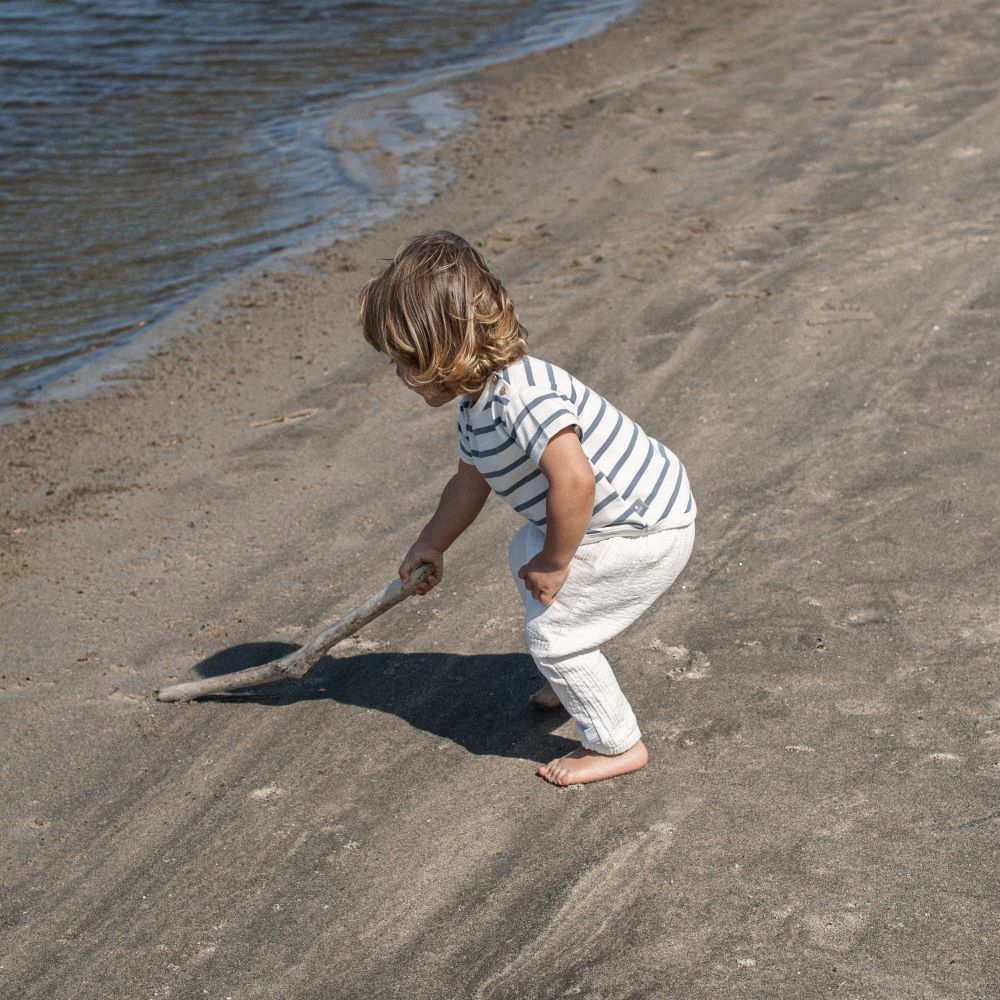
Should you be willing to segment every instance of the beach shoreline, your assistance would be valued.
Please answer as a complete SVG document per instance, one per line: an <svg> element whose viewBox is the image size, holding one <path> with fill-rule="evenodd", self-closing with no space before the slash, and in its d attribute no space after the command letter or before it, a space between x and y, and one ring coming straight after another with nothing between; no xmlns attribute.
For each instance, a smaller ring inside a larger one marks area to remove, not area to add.
<svg viewBox="0 0 1000 1000"><path fill-rule="evenodd" d="M2 632L0 758L5 826L0 974L17 997L129 1000L142 996L373 998L404 996L710 998L850 996L908 1000L991 1000L998 994L996 796L1000 783L999 625L992 588L998 506L990 447L998 428L997 288L991 252L999 236L1000 31L989 7L850 3L649 4L596 37L464 76L453 89L475 116L440 161L452 174L431 200L358 234L261 267L175 318L177 334L82 398L49 401L0 428ZM534 353L572 371L680 455L700 509L695 554L676 587L606 650L640 721L651 764L636 776L561 790L532 777L537 766L575 745L571 721L526 710L536 682L505 554L517 517L493 503L449 552L444 582L426 598L407 600L336 649L302 681L186 704L156 703L154 689L275 659L384 586L433 508L456 457L453 419L404 392L356 327L357 290L406 237L446 227L479 247L514 299Z"/></svg>
<svg viewBox="0 0 1000 1000"><path fill-rule="evenodd" d="M272 190L274 209L258 204L254 230L248 233L230 205L232 232L199 232L201 202L220 203L221 189L212 198L197 176L186 176L192 213L174 247L165 233L155 249L145 245L143 227L128 229L121 218L123 241L117 266L99 252L92 261L94 286L90 291L71 282L63 291L79 314L76 328L61 305L55 311L10 309L5 344L19 361L7 370L5 356L0 352L0 425L47 401L86 395L105 376L117 376L145 353L168 341L188 314L204 315L211 303L225 296L226 286L244 283L261 270L372 227L380 220L426 202L445 178L438 177L448 141L470 113L456 106L452 84L489 66L586 38L635 10L639 0L604 0L574 13L557 7L538 22L517 22L515 31L494 37L485 49L438 65L441 54L431 47L424 54L429 64L376 83L379 73L370 67L352 88L334 72L326 87L347 89L325 104L312 93L304 105L284 108L247 125L243 138L250 165L229 164L229 187L252 182ZM188 267L172 274L172 291L150 284L143 298L137 269L143 258L159 254L186 259ZM54 250L53 259L35 263L27 244L17 258L27 270L12 272L23 296L29 285L36 298L43 290L32 268L54 273L67 265ZM87 259L87 233L64 225L59 238ZM119 312L96 311L92 301L101 294L118 302ZM160 224L153 204L144 200L129 215L148 210L147 228ZM45 322L51 324L46 337L31 337L25 326ZM222 242L226 248L210 259L195 247ZM107 206L95 209L106 226L115 224ZM31 217L14 216L6 221L31 229ZM267 157L279 155L280 171ZM175 161L174 170L190 165ZM156 153L165 162L167 149Z"/></svg>

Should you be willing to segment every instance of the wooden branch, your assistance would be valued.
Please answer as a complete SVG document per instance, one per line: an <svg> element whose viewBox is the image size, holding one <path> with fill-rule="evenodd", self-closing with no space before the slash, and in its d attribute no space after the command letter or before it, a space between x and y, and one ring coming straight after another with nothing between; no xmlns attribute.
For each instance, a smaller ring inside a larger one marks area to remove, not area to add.
<svg viewBox="0 0 1000 1000"><path fill-rule="evenodd" d="M399 578L338 621L320 632L299 649L283 658L240 671L171 686L155 691L158 701L171 702L193 699L206 694L269 683L285 678L302 676L335 645L356 632L366 624L414 593L432 571L432 565L423 564L411 573L409 582L405 586Z"/></svg>

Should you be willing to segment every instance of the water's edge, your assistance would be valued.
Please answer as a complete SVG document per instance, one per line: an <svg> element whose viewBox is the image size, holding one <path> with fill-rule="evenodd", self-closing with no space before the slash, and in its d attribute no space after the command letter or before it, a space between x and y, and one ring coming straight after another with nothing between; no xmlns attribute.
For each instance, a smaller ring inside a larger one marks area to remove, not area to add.
<svg viewBox="0 0 1000 1000"><path fill-rule="evenodd" d="M47 403L80 398L111 384L122 385L139 377L131 370L177 337L211 324L216 314L261 272L298 268L300 260L337 243L350 240L405 209L427 203L451 173L446 162L434 163L435 150L474 120L473 110L459 106L455 93L445 89L421 89L418 84L407 94L359 97L336 111L315 119L313 126L329 135L345 172L360 186L372 193L373 201L289 245L270 252L204 285L115 341L47 367L38 387L12 402L0 405L0 425L21 419Z"/></svg>
<svg viewBox="0 0 1000 1000"><path fill-rule="evenodd" d="M307 229L295 240L194 288L189 295L167 306L113 341L35 371L32 387L15 393L10 401L0 402L0 425L22 419L46 404L83 397L99 389L140 378L132 369L177 337L206 325L240 288L263 271L297 267L296 262L333 245L354 238L407 209L427 204L452 175L447 156L436 155L475 121L477 109L462 104L454 87L460 79L494 64L511 62L593 36L638 10L644 0L624 0L612 10L601 10L588 20L578 21L560 36L494 53L474 62L456 65L445 72L427 71L359 94L299 121L302 141L326 143L343 173L369 198L357 207Z"/></svg>

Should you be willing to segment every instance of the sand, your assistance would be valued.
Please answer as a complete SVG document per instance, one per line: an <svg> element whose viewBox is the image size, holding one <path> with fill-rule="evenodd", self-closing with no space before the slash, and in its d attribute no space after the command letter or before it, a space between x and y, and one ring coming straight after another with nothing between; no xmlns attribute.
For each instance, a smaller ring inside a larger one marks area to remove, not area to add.
<svg viewBox="0 0 1000 1000"><path fill-rule="evenodd" d="M180 315L178 336L86 398L39 406L0 430L3 463L2 876L0 982L16 998L672 998L991 998L999 995L1000 734L997 459L1000 28L990 3L655 3L597 38L482 72L456 84L476 120L440 161L451 173L433 202L348 240L260 269ZM381 617L299 683L186 705L154 702L155 687L277 657L388 583L456 461L453 416L404 393L356 328L354 295L366 276L409 234L447 226L477 242L511 290L537 353L571 369L665 440L686 461L700 508L695 556L677 586L608 650L642 725L652 761L639 775L560 791L531 776L537 764L573 746L568 723L524 707L538 680L525 653L505 549L517 517L495 501L450 553L443 585Z"/></svg>

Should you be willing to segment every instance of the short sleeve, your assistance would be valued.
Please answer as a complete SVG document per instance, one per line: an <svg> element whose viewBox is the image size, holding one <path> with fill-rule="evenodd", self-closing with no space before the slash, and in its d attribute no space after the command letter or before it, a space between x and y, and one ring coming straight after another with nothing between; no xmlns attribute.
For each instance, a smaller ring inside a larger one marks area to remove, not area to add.
<svg viewBox="0 0 1000 1000"><path fill-rule="evenodd" d="M474 464L471 447L471 442L469 429L467 421L466 407L463 405L460 410L457 421L458 437L458 459L468 464Z"/></svg>
<svg viewBox="0 0 1000 1000"><path fill-rule="evenodd" d="M565 428L579 425L579 417L573 404L565 397L551 388L540 387L525 387L512 394L502 412L504 428L536 466L552 436Z"/></svg>

